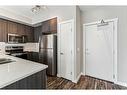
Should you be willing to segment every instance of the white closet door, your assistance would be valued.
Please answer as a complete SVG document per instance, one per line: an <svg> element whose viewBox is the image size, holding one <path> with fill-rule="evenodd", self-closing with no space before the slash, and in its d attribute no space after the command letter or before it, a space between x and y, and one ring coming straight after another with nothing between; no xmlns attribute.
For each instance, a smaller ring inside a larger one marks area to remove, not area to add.
<svg viewBox="0 0 127 95"><path fill-rule="evenodd" d="M97 25L88 25L88 26L86 25L84 30L86 39L86 51L85 49L86 53L86 75L87 75L101 79L111 81L113 81L113 68L114 70L113 65L113 22L109 22L109 24L104 26L97 27Z"/></svg>
<svg viewBox="0 0 127 95"><path fill-rule="evenodd" d="M60 55L61 69L61 76L64 78L71 80L72 78L72 46L73 48L72 42L73 44L72 39L72 23L70 22L66 22L68 23L64 23L60 24Z"/></svg>

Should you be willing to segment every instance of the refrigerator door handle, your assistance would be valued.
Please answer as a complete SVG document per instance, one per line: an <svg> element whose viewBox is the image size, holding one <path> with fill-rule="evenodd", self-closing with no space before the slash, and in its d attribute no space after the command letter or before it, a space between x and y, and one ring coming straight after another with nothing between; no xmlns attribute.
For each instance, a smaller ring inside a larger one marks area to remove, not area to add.
<svg viewBox="0 0 127 95"><path fill-rule="evenodd" d="M39 39L38 41L40 44L41 40L41 35L39 35Z"/></svg>
<svg viewBox="0 0 127 95"><path fill-rule="evenodd" d="M39 42L38 40L39 44L39 53L41 50L40 51L41 47L41 34L39 37Z"/></svg>

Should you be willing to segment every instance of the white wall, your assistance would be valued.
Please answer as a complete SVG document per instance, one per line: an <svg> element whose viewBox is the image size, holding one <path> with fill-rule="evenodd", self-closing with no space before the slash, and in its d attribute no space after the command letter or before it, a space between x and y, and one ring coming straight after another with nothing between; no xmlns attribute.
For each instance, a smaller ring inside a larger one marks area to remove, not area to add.
<svg viewBox="0 0 127 95"><path fill-rule="evenodd" d="M111 19L116 18L120 19L118 21L118 81L127 83L127 7L121 6L123 7L119 6L120 7L115 6L115 7L108 6L106 7L101 7L93 9L92 10L86 9L86 11L82 12L82 23L87 23L97 21L103 19Z"/></svg>
<svg viewBox="0 0 127 95"><path fill-rule="evenodd" d="M81 68L82 64L82 55L81 57L82 52L81 54L82 50L81 51L82 47L81 49L82 46L81 39L82 38L81 34L82 36L81 27L81 22L80 17L81 19L80 14L80 10L78 6L74 7L76 8L75 11L75 79L76 77L77 79L80 74L82 70L82 66Z"/></svg>
<svg viewBox="0 0 127 95"><path fill-rule="evenodd" d="M82 35L81 26L81 21L80 17L81 19L80 15L81 17L80 12L80 10L78 6L68 6L64 8L63 7L59 7L60 10L61 8L62 8L61 12L59 9L59 12L57 9L57 12L55 12L58 18L58 22L66 21L69 20L73 19L74 21L74 80L72 81L76 82L79 81L77 80L82 70L82 58L81 53L82 55L81 51L82 52L81 48L82 46L81 40L82 36L80 35ZM53 12L49 13L49 14L53 14L51 13ZM49 16L51 15L47 16L47 19ZM58 49L60 48L59 46ZM59 71L58 74L59 76Z"/></svg>

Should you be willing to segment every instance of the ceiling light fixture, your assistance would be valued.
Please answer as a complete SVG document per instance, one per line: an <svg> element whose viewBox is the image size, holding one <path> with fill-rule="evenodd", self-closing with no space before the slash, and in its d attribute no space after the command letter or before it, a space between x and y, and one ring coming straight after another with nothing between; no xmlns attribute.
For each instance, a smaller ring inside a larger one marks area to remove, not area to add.
<svg viewBox="0 0 127 95"><path fill-rule="evenodd" d="M31 9L31 11L35 13L36 12L40 11L42 8L44 9L48 8L47 7L43 5L43 6L36 5L36 6Z"/></svg>

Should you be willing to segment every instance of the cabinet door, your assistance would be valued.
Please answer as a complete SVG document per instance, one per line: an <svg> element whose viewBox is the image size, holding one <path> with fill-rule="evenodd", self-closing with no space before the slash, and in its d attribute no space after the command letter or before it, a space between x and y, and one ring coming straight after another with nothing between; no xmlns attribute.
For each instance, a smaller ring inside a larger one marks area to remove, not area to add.
<svg viewBox="0 0 127 95"><path fill-rule="evenodd" d="M50 33L50 21L49 20L47 21L42 22L42 33Z"/></svg>
<svg viewBox="0 0 127 95"><path fill-rule="evenodd" d="M14 22L8 21L8 33L15 34L19 33L18 32L18 26L17 28L18 24Z"/></svg>
<svg viewBox="0 0 127 95"><path fill-rule="evenodd" d="M30 31L28 39L30 39L27 41L31 42L34 42L34 28L32 27L30 27Z"/></svg>
<svg viewBox="0 0 127 95"><path fill-rule="evenodd" d="M32 57L33 55L33 61L38 62L39 62L39 53L37 52L33 52Z"/></svg>
<svg viewBox="0 0 127 95"><path fill-rule="evenodd" d="M42 22L42 33L56 33L57 31L57 18L55 18Z"/></svg>
<svg viewBox="0 0 127 95"><path fill-rule="evenodd" d="M41 35L41 26L37 26L39 27L35 27L34 30L34 42L39 42L39 38Z"/></svg>
<svg viewBox="0 0 127 95"><path fill-rule="evenodd" d="M28 40L28 42L33 42L34 38L34 34L33 31L34 33L33 28L34 27L26 26L25 30Z"/></svg>
<svg viewBox="0 0 127 95"><path fill-rule="evenodd" d="M40 50L41 52L39 54L39 63L46 64L47 64L47 53L46 49L42 49Z"/></svg>
<svg viewBox="0 0 127 95"><path fill-rule="evenodd" d="M54 18L50 20L50 32L53 33L57 33L57 18Z"/></svg>
<svg viewBox="0 0 127 95"><path fill-rule="evenodd" d="M25 25L21 24L17 24L18 30L18 34L21 35L26 35L25 30Z"/></svg>
<svg viewBox="0 0 127 95"><path fill-rule="evenodd" d="M27 55L27 60L34 61L35 62L39 62L39 53L37 52L28 52Z"/></svg>
<svg viewBox="0 0 127 95"><path fill-rule="evenodd" d="M33 61L32 58L33 60L32 53L32 52L27 52L27 60Z"/></svg>
<svg viewBox="0 0 127 95"><path fill-rule="evenodd" d="M7 42L7 21L6 20L0 19L0 42Z"/></svg>

